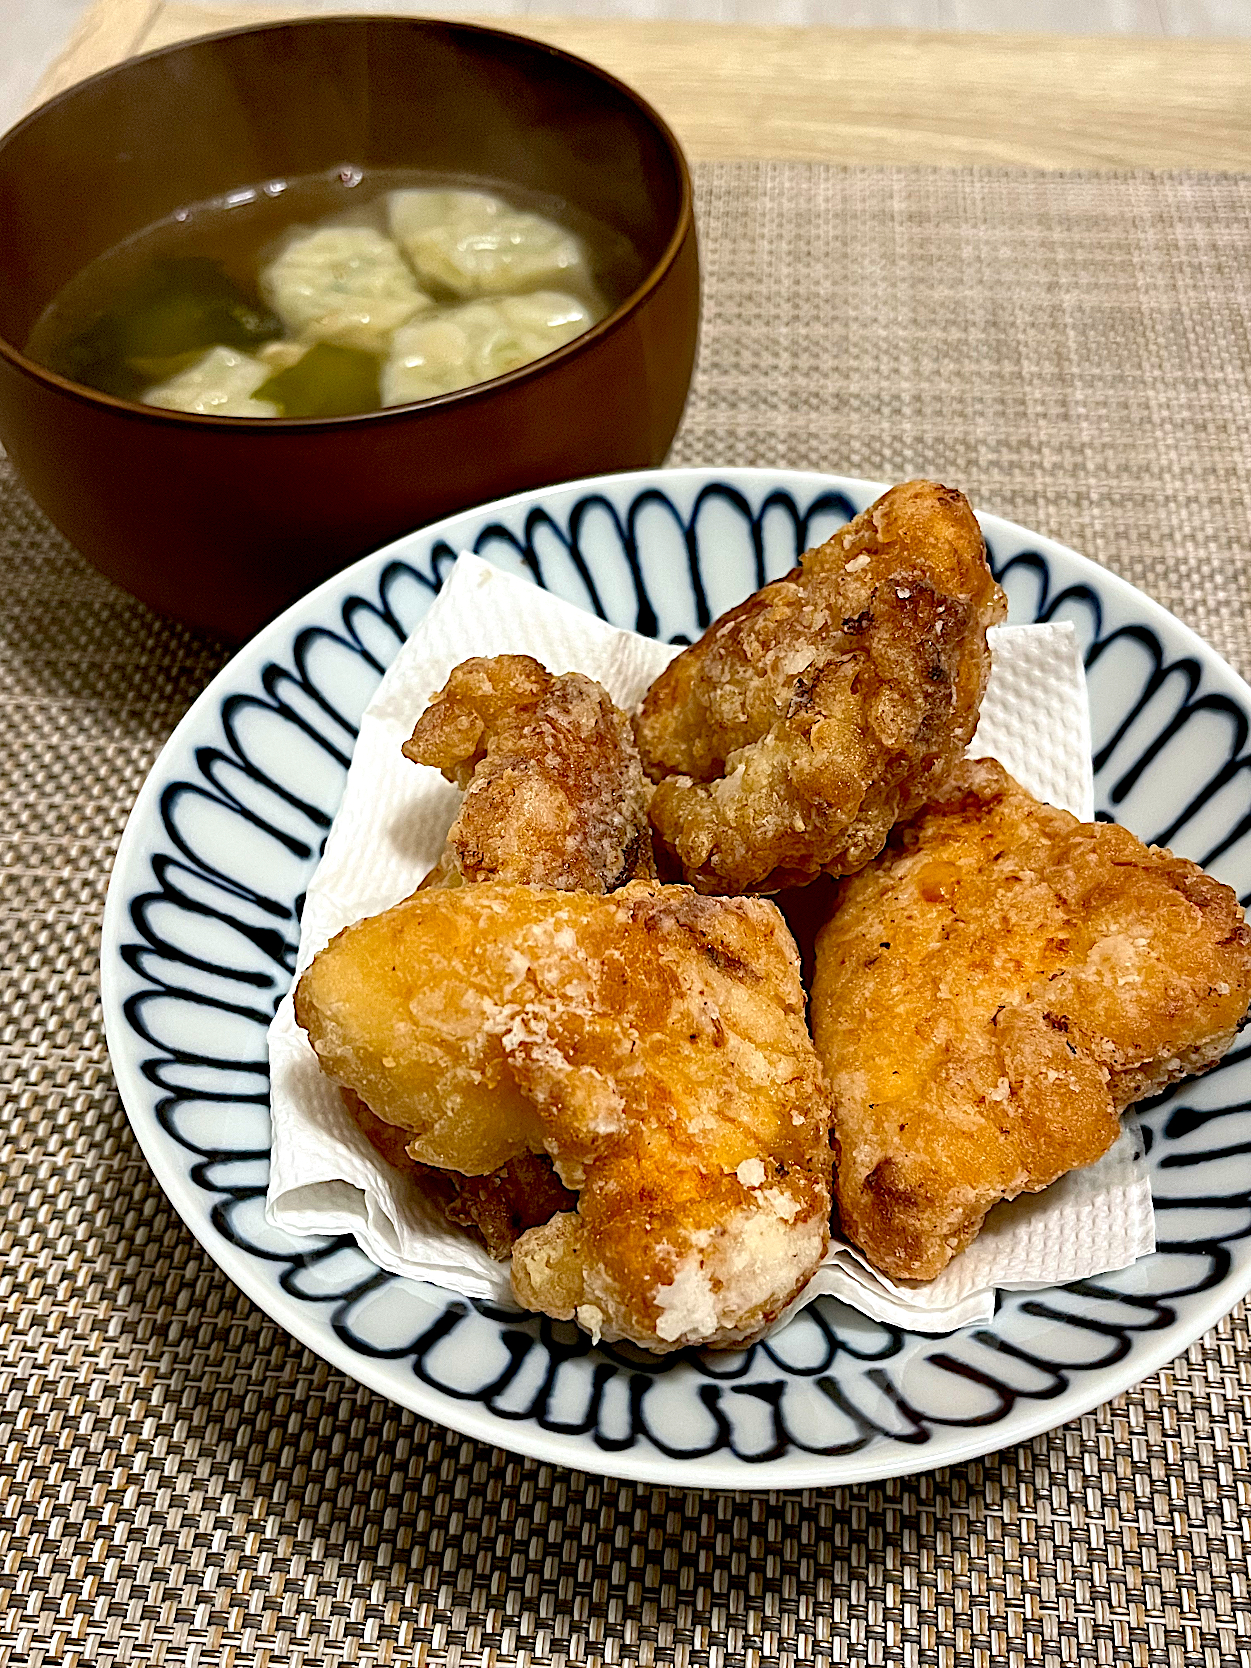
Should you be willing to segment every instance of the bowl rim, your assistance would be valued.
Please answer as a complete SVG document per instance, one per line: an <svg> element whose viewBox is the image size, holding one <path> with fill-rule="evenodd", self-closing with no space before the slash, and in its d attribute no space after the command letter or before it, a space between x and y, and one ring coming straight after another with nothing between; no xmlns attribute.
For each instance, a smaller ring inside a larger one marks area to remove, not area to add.
<svg viewBox="0 0 1251 1668"><path fill-rule="evenodd" d="M677 173L678 199L673 230L660 256L625 299L589 330L537 360L483 382L418 401L361 412L318 418L255 418L181 412L122 399L73 381L32 359L0 333L0 357L26 377L91 407L105 409L133 421L230 432L266 432L287 435L403 420L416 412L434 411L472 403L571 360L621 329L666 278L695 228L692 181L686 155L668 122L645 97L610 71L567 50L519 32L450 17L345 12L211 31L124 59L64 89L30 111L0 137L0 153L50 111L70 103L82 91L124 74L132 67L207 44L243 37L319 30L330 25L406 26L448 34L501 39L558 60L613 87L658 134Z"/></svg>

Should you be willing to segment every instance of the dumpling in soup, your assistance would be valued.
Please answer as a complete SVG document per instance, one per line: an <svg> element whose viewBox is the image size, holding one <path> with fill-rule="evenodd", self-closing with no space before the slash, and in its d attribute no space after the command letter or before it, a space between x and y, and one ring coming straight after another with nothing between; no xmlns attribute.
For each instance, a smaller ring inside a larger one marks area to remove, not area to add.
<svg viewBox="0 0 1251 1668"><path fill-rule="evenodd" d="M539 291L532 294L471 302L445 311L434 318L416 320L396 331L380 382L383 405L406 403L447 393L505 374L549 353L590 329L596 320L585 304L571 296L552 291Z"/></svg>
<svg viewBox="0 0 1251 1668"><path fill-rule="evenodd" d="M276 404L251 397L271 375L269 366L260 360L233 348L218 344L185 368L141 393L142 403L171 410L218 416L272 418L281 414Z"/></svg>
<svg viewBox="0 0 1251 1668"><path fill-rule="evenodd" d="M433 189L412 189L391 192L388 204L390 232L406 253L420 279L438 289L460 297L496 295L559 285L589 290L590 282L583 243L574 233L537 214L516 209L491 193Z"/></svg>
<svg viewBox="0 0 1251 1668"><path fill-rule="evenodd" d="M420 288L397 246L379 230L359 224L298 232L261 275L261 290L291 335L385 354L392 333L417 313L431 309L433 302Z"/></svg>

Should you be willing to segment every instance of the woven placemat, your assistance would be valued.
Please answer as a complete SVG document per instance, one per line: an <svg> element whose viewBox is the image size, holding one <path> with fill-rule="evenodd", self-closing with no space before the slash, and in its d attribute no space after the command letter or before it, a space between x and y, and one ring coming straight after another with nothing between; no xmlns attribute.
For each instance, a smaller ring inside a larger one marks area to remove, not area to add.
<svg viewBox="0 0 1251 1668"><path fill-rule="evenodd" d="M110 863L130 804L165 735L226 655L221 646L153 615L97 576L53 531L0 464L0 725L4 911L3 1362L0 1366L0 1661L17 1664L515 1663L1010 1665L1109 1663L1212 1668L1251 1661L1248 1334L1241 1309L1169 1369L1080 1422L977 1463L881 1485L749 1498L648 1489L518 1460L426 1424L345 1379L291 1341L219 1274L163 1199L132 1139L109 1075L95 984L99 925ZM674 462L809 466L888 480L930 473L1123 573L1201 631L1244 673L1251 669L1251 181L1227 177L1029 175L1004 171L859 170L740 164L697 169L707 287L700 369Z"/></svg>

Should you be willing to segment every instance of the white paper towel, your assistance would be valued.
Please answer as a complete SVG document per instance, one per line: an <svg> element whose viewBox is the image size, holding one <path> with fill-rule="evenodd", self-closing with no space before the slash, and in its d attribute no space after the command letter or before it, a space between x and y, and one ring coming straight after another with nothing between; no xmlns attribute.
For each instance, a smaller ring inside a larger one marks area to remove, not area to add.
<svg viewBox="0 0 1251 1668"><path fill-rule="evenodd" d="M462 555L428 614L401 650L364 715L341 806L305 900L296 976L341 928L407 898L437 859L461 796L436 770L411 763L399 752L418 717L458 663L472 656L527 652L556 674L575 669L599 681L622 708L632 708L678 649L615 628L468 553ZM511 1303L510 1273L464 1233L448 1225L410 1179L383 1162L346 1112L336 1086L324 1078L287 996L270 1029L272 1144L267 1219L295 1233L349 1232L379 1266L475 1297ZM869 1268L857 1250L838 1244L790 1312L826 1291L880 1320L937 1332L991 1318L996 1287L1047 1285L1124 1266L1154 1247L1153 1216L1136 1124L1128 1117L1126 1132L1103 1160L1036 1195L996 1208L979 1238L932 1283L899 1288ZM1088 820L1092 814L1089 727L1083 669L1071 624L993 629L992 676L971 754L994 756L1033 793Z"/></svg>

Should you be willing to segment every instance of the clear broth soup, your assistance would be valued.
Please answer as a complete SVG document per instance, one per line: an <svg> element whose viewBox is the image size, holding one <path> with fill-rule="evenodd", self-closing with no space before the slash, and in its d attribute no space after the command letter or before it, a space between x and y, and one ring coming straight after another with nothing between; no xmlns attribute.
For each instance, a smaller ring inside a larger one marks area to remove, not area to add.
<svg viewBox="0 0 1251 1668"><path fill-rule="evenodd" d="M71 380L129 401L228 417L336 417L410 402L478 383L541 357L590 328L624 301L645 275L644 262L626 238L566 203L491 182L410 170L371 170L345 166L333 173L267 182L183 208L97 257L62 288L37 320L25 348L30 357ZM391 208L393 193L424 193L402 212ZM413 292L421 301L405 317Z"/></svg>

